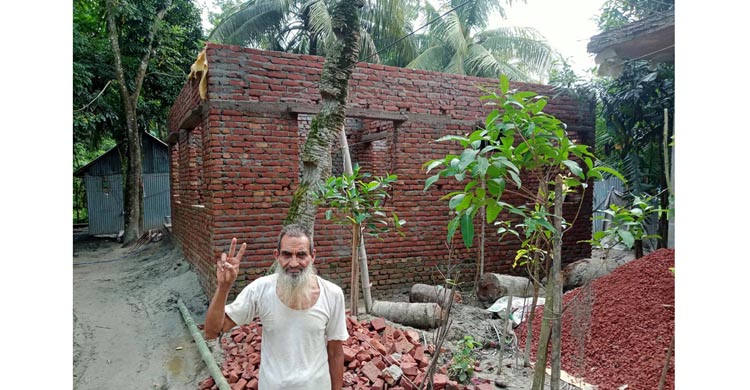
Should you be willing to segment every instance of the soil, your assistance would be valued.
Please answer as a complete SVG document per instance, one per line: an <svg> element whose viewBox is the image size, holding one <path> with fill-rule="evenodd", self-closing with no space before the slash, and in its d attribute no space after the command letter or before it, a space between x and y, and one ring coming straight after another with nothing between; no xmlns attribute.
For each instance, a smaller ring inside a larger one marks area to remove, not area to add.
<svg viewBox="0 0 750 390"><path fill-rule="evenodd" d="M196 390L200 380L209 374L177 306L177 297L181 298L196 322L202 322L208 302L199 286L196 276L177 248L167 239L145 245L131 252L113 239L85 237L74 239L73 266L73 385L76 390L127 389L137 390L154 389Z"/></svg>
<svg viewBox="0 0 750 390"><path fill-rule="evenodd" d="M198 389L200 382L211 377L177 307L177 297L181 298L191 313L196 324L203 324L208 302L190 265L166 235L162 241L145 244L133 251L108 238L94 238L83 235L74 239L74 293L73 378L74 388L82 390L95 389ZM486 309L490 304L476 301L470 294L463 294L463 304L455 305L452 312L452 324L446 344L447 352L441 354L442 362L447 362L459 341L469 334L483 346L474 352L479 364L475 377L492 383L497 382L509 389L530 389L534 368L524 367L521 353L510 353L504 357L501 375L496 374L499 359L498 332L502 321ZM626 252L616 251L609 255L623 265L631 259ZM386 298L393 301L408 300L408 294L394 294ZM418 330L429 343L433 343L433 331ZM562 384L561 389L575 389L570 385ZM367 315L359 315L361 321L369 320ZM607 368L600 368L600 374L606 375ZM524 345L516 341L516 346L522 350ZM387 321L391 326L405 327ZM525 330L524 323L516 331ZM672 331L675 318L672 314Z"/></svg>

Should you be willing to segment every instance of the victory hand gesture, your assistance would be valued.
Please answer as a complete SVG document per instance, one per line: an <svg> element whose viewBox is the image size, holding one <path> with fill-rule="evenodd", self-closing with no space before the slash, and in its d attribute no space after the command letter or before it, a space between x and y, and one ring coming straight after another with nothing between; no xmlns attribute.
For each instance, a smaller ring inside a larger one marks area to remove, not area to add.
<svg viewBox="0 0 750 390"><path fill-rule="evenodd" d="M222 253L220 258L217 262L216 268L217 280L218 284L233 284L237 277L239 269L240 262L246 248L246 243L242 244L238 252L235 254L237 239L233 238L230 245L229 254L226 253Z"/></svg>

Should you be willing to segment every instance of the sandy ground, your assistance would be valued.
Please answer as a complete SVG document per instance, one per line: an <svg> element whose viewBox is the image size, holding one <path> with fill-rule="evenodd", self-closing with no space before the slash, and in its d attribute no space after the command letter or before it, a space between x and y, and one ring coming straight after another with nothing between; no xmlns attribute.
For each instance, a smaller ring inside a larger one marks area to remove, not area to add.
<svg viewBox="0 0 750 390"><path fill-rule="evenodd" d="M126 389L197 389L199 381L208 376L208 372L177 306L177 298L181 297L196 323L202 323L207 303L199 286L197 278L178 250L165 240L143 246L132 253L111 239L74 239L73 270L73 388L81 390Z"/></svg>
<svg viewBox="0 0 750 390"><path fill-rule="evenodd" d="M75 389L83 390L120 389L124 390L163 389L197 389L200 381L210 376L177 306L177 298L181 297L197 324L203 323L208 303L189 264L169 239L147 244L131 252L112 239L74 236L73 272L74 276L73 293L73 381ZM498 340L496 329L501 329L501 321L484 309L489 305L467 299L466 304L456 305L452 313L453 322L446 345L450 351L464 335L471 335L485 347L476 351L481 370L476 376L494 381L499 380L509 389L530 389L534 369L523 366L521 354L507 354L503 361L502 374L496 375L499 353L490 343ZM396 294L385 300L401 301L408 300L408 294ZM429 344L433 342L433 332L421 331ZM442 354L442 360L449 359L450 353ZM366 315L360 315L360 320L368 319ZM574 388L564 385L560 388Z"/></svg>

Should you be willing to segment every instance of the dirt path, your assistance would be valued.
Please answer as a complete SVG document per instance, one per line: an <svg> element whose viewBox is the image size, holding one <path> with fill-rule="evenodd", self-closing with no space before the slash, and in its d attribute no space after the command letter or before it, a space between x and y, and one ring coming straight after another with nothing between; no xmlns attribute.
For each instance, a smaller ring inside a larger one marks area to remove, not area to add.
<svg viewBox="0 0 750 390"><path fill-rule="evenodd" d="M74 240L73 293L73 383L75 389L83 390L120 389L124 390L163 389L197 389L199 381L209 375L176 305L178 295L182 298L197 323L202 323L207 302L199 286L197 278L181 255L167 240L149 244L131 254L112 239L88 239Z"/></svg>

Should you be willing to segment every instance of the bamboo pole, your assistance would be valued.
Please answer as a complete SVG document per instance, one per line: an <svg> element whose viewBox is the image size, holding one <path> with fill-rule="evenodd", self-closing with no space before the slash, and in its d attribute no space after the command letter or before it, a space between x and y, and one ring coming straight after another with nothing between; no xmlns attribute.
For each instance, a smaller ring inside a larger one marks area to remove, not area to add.
<svg viewBox="0 0 750 390"><path fill-rule="evenodd" d="M221 371L205 341L192 318L188 310L181 299L179 297L177 303L183 319L187 326L212 377L219 390L231 390L231 388Z"/></svg>
<svg viewBox="0 0 750 390"><path fill-rule="evenodd" d="M358 250L357 250L360 234L360 227L358 223L352 226L353 231L352 254L352 267L350 295L350 304L351 314L356 318L358 314L358 304L359 290L358 281L359 277L358 260Z"/></svg>

